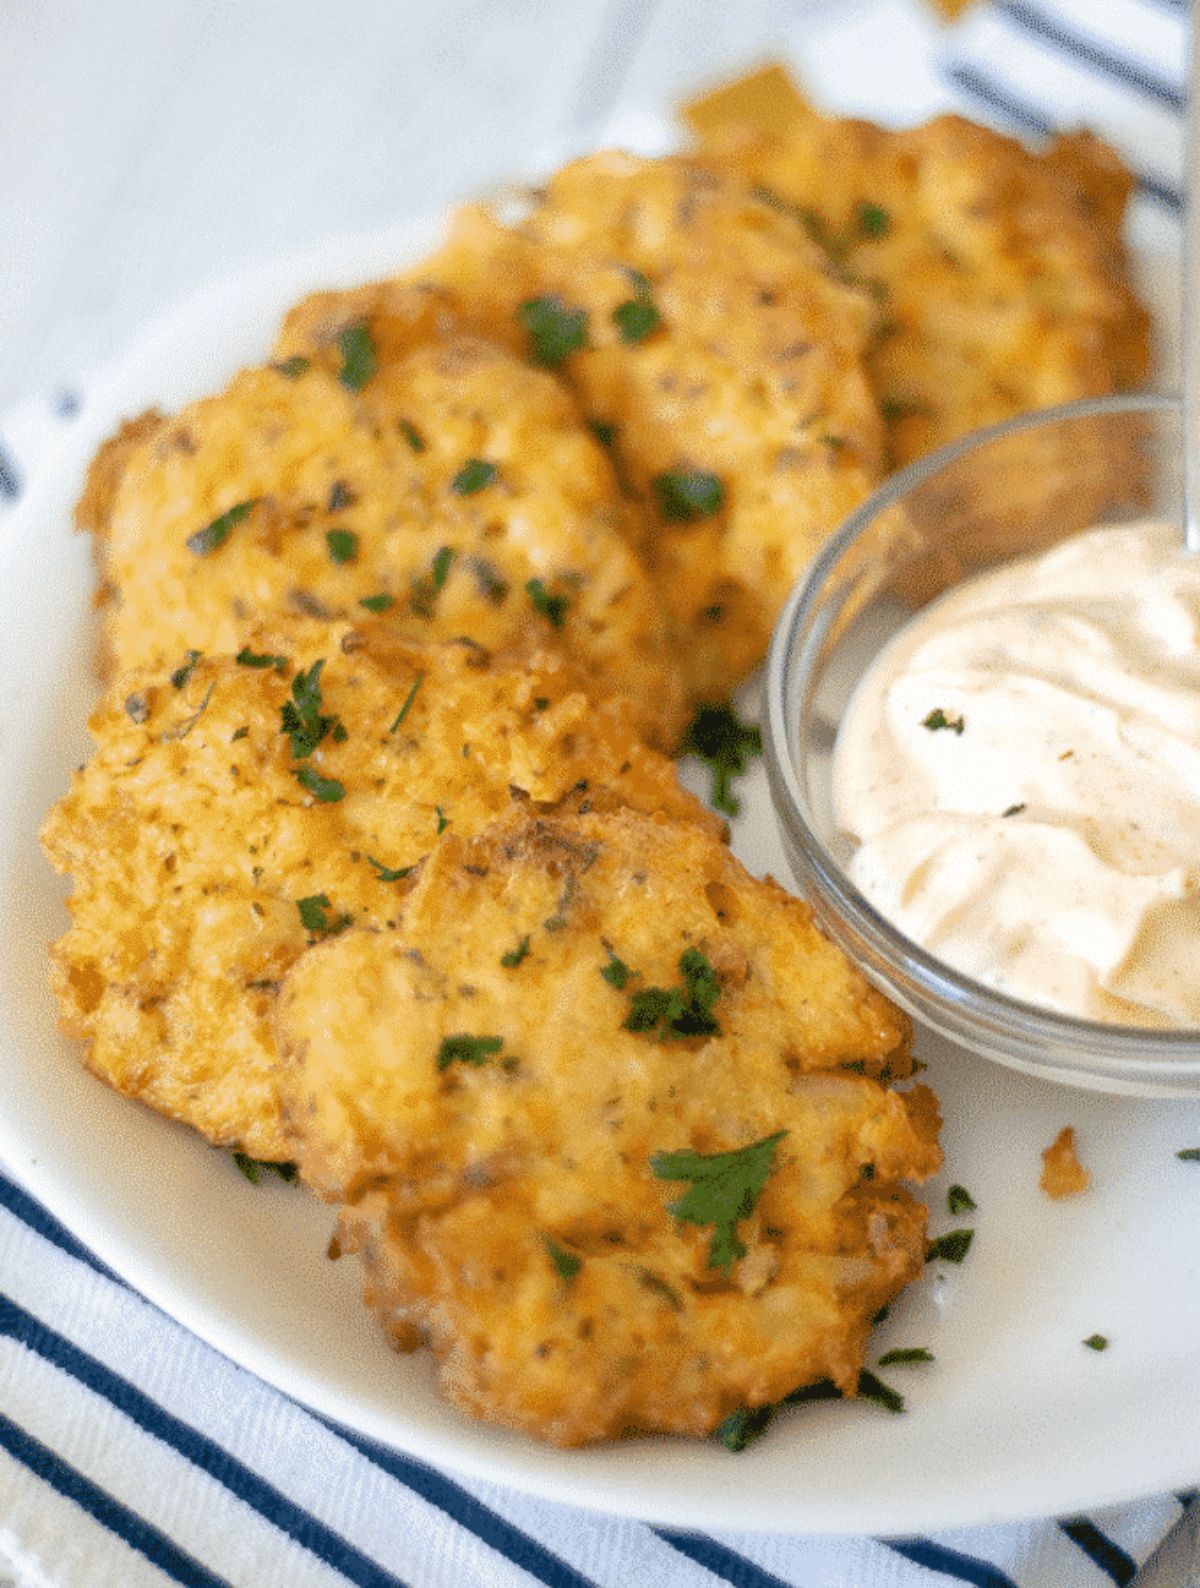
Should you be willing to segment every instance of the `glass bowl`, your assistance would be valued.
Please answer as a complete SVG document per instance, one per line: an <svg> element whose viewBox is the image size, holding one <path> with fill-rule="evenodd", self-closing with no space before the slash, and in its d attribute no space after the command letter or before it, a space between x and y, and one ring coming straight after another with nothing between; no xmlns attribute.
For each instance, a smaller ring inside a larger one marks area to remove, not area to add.
<svg viewBox="0 0 1200 1588"><path fill-rule="evenodd" d="M1141 393L1086 401L1022 417L970 435L913 464L886 482L833 536L785 606L774 631L766 671L764 748L776 816L794 877L826 930L882 989L923 1024L980 1055L1037 1076L1095 1090L1152 1095L1200 1094L1200 1030L1149 1029L1080 1020L997 992L944 963L892 926L858 889L846 871L852 846L834 820L831 796L832 747L841 714L867 663L918 609L956 583L1005 560L1034 553L1092 525L1117 524L1159 514L1182 520L1182 423L1176 398Z"/></svg>

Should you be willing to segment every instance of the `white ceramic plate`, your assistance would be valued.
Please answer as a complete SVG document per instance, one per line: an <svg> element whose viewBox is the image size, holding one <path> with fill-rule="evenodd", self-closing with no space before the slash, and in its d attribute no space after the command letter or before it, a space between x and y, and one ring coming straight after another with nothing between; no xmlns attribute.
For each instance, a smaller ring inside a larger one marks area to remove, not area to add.
<svg viewBox="0 0 1200 1588"><path fill-rule="evenodd" d="M567 1501L679 1525L799 1531L907 1532L1075 1510L1195 1482L1200 1466L1200 1165L1178 1162L1176 1149L1200 1144L1200 1105L1094 1097L1036 1082L926 1040L919 1047L945 1111L946 1172L929 1190L935 1233L968 1221L977 1238L962 1268L934 1265L876 1334L870 1360L892 1345L929 1347L937 1363L884 1374L908 1398L908 1414L893 1417L867 1404L819 1404L787 1413L759 1444L734 1457L714 1443L652 1440L566 1454L463 1418L439 1402L426 1359L392 1355L358 1300L356 1267L324 1258L332 1218L298 1187L247 1185L224 1153L112 1093L82 1071L73 1048L58 1035L46 981L46 944L64 928L63 890L40 856L35 835L43 814L89 749L83 724L93 695L90 549L69 527L87 456L116 422L153 402L170 407L221 384L241 362L261 359L281 309L306 289L380 275L428 251L440 228L432 221L328 247L229 284L177 313L89 395L85 413L0 539L0 1155L40 1199L130 1283L222 1351L302 1402L369 1436L442 1465ZM1095 1185L1084 1198L1054 1206L1037 1189L1041 1150L1071 1122ZM748 780L734 847L752 869L785 875L762 771ZM947 1217L944 1188L959 1181L979 1202L969 1220ZM1112 1341L1101 1355L1080 1343L1097 1331Z"/></svg>

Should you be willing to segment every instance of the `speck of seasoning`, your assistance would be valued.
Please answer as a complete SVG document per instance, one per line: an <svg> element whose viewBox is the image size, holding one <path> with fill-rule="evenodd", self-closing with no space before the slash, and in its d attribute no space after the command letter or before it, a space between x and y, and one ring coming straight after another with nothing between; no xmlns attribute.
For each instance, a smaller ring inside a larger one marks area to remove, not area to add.
<svg viewBox="0 0 1200 1588"><path fill-rule="evenodd" d="M182 690L190 680L196 664L202 654L198 650L187 650L185 663L171 673L171 684L177 690Z"/></svg>
<svg viewBox="0 0 1200 1588"><path fill-rule="evenodd" d="M186 545L198 558L210 555L226 542L234 528L247 518L257 504L257 499L250 499L237 504L187 538Z"/></svg>
<svg viewBox="0 0 1200 1588"><path fill-rule="evenodd" d="M414 424L405 419L399 419L397 423L397 429L407 442L412 451L416 453L424 452L428 445Z"/></svg>
<svg viewBox="0 0 1200 1588"><path fill-rule="evenodd" d="M359 543L357 533L341 528L327 530L325 537L330 557L335 564L342 565L356 561Z"/></svg>
<svg viewBox="0 0 1200 1588"><path fill-rule="evenodd" d="M516 948L501 956L500 963L503 968L514 969L518 967L527 956L530 950L531 939L529 934L525 934L521 939Z"/></svg>
<svg viewBox="0 0 1200 1588"><path fill-rule="evenodd" d="M345 481L339 479L332 484L327 500L327 510L331 512L339 512L352 504L357 499Z"/></svg>
<svg viewBox="0 0 1200 1588"><path fill-rule="evenodd" d="M496 464L483 459L471 458L461 467L451 483L451 489L456 493L462 495L473 495L490 485L497 479L498 471Z"/></svg>
<svg viewBox="0 0 1200 1588"><path fill-rule="evenodd" d="M1093 1351L1097 1352L1101 1352L1107 1349L1109 1345L1108 1338L1098 1333L1093 1333L1082 1342L1084 1346Z"/></svg>
<svg viewBox="0 0 1200 1588"><path fill-rule="evenodd" d="M948 1211L953 1217L961 1213L977 1210L977 1204L969 1192L962 1185L954 1184L949 1187L947 1194Z"/></svg>
<svg viewBox="0 0 1200 1588"><path fill-rule="evenodd" d="M949 716L942 708L934 708L922 722L922 726L931 731L947 730L952 731L957 735L961 736L965 727L965 719L960 715L956 717Z"/></svg>
<svg viewBox="0 0 1200 1588"><path fill-rule="evenodd" d="M425 677L424 673L419 673L415 679L396 717L389 728L389 734L395 732L404 721L412 706Z"/></svg>
<svg viewBox="0 0 1200 1588"><path fill-rule="evenodd" d="M362 321L342 328L337 334L335 341L343 359L338 374L339 382L350 391L360 391L376 372L376 356L373 342L368 326Z"/></svg>
<svg viewBox="0 0 1200 1588"><path fill-rule="evenodd" d="M371 596L360 598L359 605L368 610L375 613L385 611L395 604L395 598L386 592L382 592Z"/></svg>
<svg viewBox="0 0 1200 1588"><path fill-rule="evenodd" d="M1009 818L1018 815L1024 811L1027 807L1025 802L1021 802L1010 805L1002 813L1002 818Z"/></svg>

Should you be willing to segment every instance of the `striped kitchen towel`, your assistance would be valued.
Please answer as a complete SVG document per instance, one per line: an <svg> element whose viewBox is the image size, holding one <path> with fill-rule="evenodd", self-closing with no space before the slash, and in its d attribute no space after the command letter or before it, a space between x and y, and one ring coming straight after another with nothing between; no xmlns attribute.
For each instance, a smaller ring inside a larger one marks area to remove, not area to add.
<svg viewBox="0 0 1200 1588"><path fill-rule="evenodd" d="M132 1291L13 1181L0 1173L0 1574L24 1588L342 1588L530 1588L627 1588L652 1581L662 1588L911 1588L959 1582L982 1588L1102 1588L1127 1584L1193 1497L1169 1495L1081 1517L890 1540L684 1533L537 1500L485 1482L454 1477L332 1426L228 1361ZM1177 217L1180 205L1183 0L996 0L934 38L929 67L945 86L946 103L1018 131L1088 124L1107 134L1135 168L1148 202ZM53 456L55 437L80 409L78 395L23 406L0 423L0 516Z"/></svg>

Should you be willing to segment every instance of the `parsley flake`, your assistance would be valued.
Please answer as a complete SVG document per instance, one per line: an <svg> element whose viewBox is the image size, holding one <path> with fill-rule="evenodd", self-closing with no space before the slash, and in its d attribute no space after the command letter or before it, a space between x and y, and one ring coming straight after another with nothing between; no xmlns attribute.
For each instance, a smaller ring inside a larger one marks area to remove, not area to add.
<svg viewBox="0 0 1200 1588"><path fill-rule="evenodd" d="M938 1259L961 1265L972 1243L974 1234L974 1229L958 1229L939 1236L929 1245L926 1255L927 1262Z"/></svg>
<svg viewBox="0 0 1200 1588"><path fill-rule="evenodd" d="M652 478L651 483L657 499L660 513L665 520L680 522L694 521L714 515L722 505L724 488L719 476L703 471L667 471Z"/></svg>
<svg viewBox="0 0 1200 1588"><path fill-rule="evenodd" d="M343 386L352 391L360 391L374 374L377 366L374 344L368 326L361 321L342 328L337 334L336 343L342 357L342 363L338 373L338 379Z"/></svg>
<svg viewBox="0 0 1200 1588"><path fill-rule="evenodd" d="M546 618L556 628L562 628L570 603L568 597L560 595L550 595L542 579L534 577L527 581L525 588L535 611Z"/></svg>
<svg viewBox="0 0 1200 1588"><path fill-rule="evenodd" d="M581 1268L583 1259L579 1255L560 1246L547 1235L543 1235L542 1240L555 1271L565 1282L570 1282Z"/></svg>
<svg viewBox="0 0 1200 1588"><path fill-rule="evenodd" d="M330 926L325 912L331 907L329 896L322 893L314 896L308 896L297 901L297 906L302 925L310 932L326 932Z"/></svg>
<svg viewBox="0 0 1200 1588"><path fill-rule="evenodd" d="M951 717L941 708L934 708L922 722L922 726L931 731L950 730L961 737L965 726L965 719L960 715L956 717Z"/></svg>
<svg viewBox="0 0 1200 1588"><path fill-rule="evenodd" d="M632 1032L656 1033L661 1041L686 1040L694 1037L721 1035L721 1028L712 1011L722 991L712 965L698 949L690 948L680 957L679 964L684 984L682 988L646 987L631 994L629 1011L622 1028Z"/></svg>
<svg viewBox="0 0 1200 1588"><path fill-rule="evenodd" d="M740 1407L726 1417L714 1430L714 1435L730 1452L738 1453L763 1434L775 1414L776 1406L772 1404L756 1408Z"/></svg>
<svg viewBox="0 0 1200 1588"><path fill-rule="evenodd" d="M238 665L253 669L281 668L287 666L287 657L282 655L263 653L254 653L247 647L243 647L237 654L235 660Z"/></svg>
<svg viewBox="0 0 1200 1588"><path fill-rule="evenodd" d="M473 1036L466 1034L459 1034L443 1038L437 1054L437 1070L442 1071L456 1060L478 1066L486 1062L488 1058L501 1051L504 1045L504 1038L497 1036Z"/></svg>
<svg viewBox="0 0 1200 1588"><path fill-rule="evenodd" d="M1027 808L1025 801L1010 805L1002 813L1002 818L1009 818L1020 814Z"/></svg>
<svg viewBox="0 0 1200 1588"><path fill-rule="evenodd" d="M1088 1348L1096 1352L1101 1352L1107 1349L1109 1345L1109 1340L1104 1336L1098 1333L1094 1333L1081 1342Z"/></svg>
<svg viewBox="0 0 1200 1588"><path fill-rule="evenodd" d="M935 1358L931 1352L924 1348L898 1348L887 1351L879 1358L878 1365L882 1367L893 1365L925 1363L933 1362Z"/></svg>
<svg viewBox="0 0 1200 1588"><path fill-rule="evenodd" d="M355 561L358 555L359 541L357 534L349 530L337 528L326 531L325 537L330 557L335 564L342 565Z"/></svg>
<svg viewBox="0 0 1200 1588"><path fill-rule="evenodd" d="M557 367L572 353L585 346L587 342L587 313L585 309L571 308L557 294L528 299L519 306L516 317L528 336L530 354L535 362L549 368Z"/></svg>
<svg viewBox="0 0 1200 1588"><path fill-rule="evenodd" d="M319 659L307 670L297 672L291 686L291 699L281 707L281 732L289 735L293 759L303 759L312 754L316 747L337 724L336 716L321 714L322 698L320 679L325 663L324 659Z"/></svg>
<svg viewBox="0 0 1200 1588"><path fill-rule="evenodd" d="M445 815L442 807L439 805L435 807L437 818L436 832L439 837L450 824L450 819Z"/></svg>
<svg viewBox="0 0 1200 1588"><path fill-rule="evenodd" d="M871 202L860 202L856 207L856 217L858 229L862 236L874 239L886 235L890 228L891 220L889 212L879 205Z"/></svg>
<svg viewBox="0 0 1200 1588"><path fill-rule="evenodd" d="M652 1155L649 1164L658 1179L692 1182L687 1192L667 1209L681 1222L713 1226L707 1266L721 1269L728 1275L735 1260L744 1256L747 1250L736 1234L737 1222L752 1215L772 1166L776 1147L788 1132L782 1131L737 1150L714 1154L702 1154L690 1149Z"/></svg>
<svg viewBox="0 0 1200 1588"><path fill-rule="evenodd" d="M977 1210L977 1204L969 1192L962 1185L954 1184L949 1187L947 1194L947 1204L949 1213L954 1217L963 1212Z"/></svg>
<svg viewBox="0 0 1200 1588"><path fill-rule="evenodd" d="M872 1402L892 1414L902 1413L905 1409L904 1397L882 1381L874 1373L864 1369L860 1374L855 1398Z"/></svg>
<svg viewBox="0 0 1200 1588"><path fill-rule="evenodd" d="M257 504L257 499L250 499L237 504L187 538L186 545L198 558L209 555L225 543L235 527L247 518Z"/></svg>
<svg viewBox="0 0 1200 1588"><path fill-rule="evenodd" d="M404 721L412 706L425 677L424 673L418 673L396 717L389 728L389 733L394 733Z"/></svg>
<svg viewBox="0 0 1200 1588"><path fill-rule="evenodd" d="M389 609L395 603L395 598L386 592L382 592L371 596L360 599L358 604L369 611L376 613Z"/></svg>
<svg viewBox="0 0 1200 1588"><path fill-rule="evenodd" d="M428 445L414 424L404 419L399 419L397 423L397 429L407 442L412 451L416 453L424 452Z"/></svg>
<svg viewBox="0 0 1200 1588"><path fill-rule="evenodd" d="M589 422L589 428L600 443L606 447L612 447L618 433L617 426L613 423L596 420Z"/></svg>
<svg viewBox="0 0 1200 1588"><path fill-rule="evenodd" d="M368 854L367 858L369 863L373 867L380 882L388 883L404 879L415 869L415 864L396 868L390 868Z"/></svg>
<svg viewBox="0 0 1200 1588"><path fill-rule="evenodd" d="M700 704L680 744L680 754L694 756L708 763L712 774L711 805L731 818L739 814L740 803L731 790L732 778L745 773L749 759L762 755L761 729L756 725L741 722L731 701L720 704Z"/></svg>
<svg viewBox="0 0 1200 1588"><path fill-rule="evenodd" d="M499 474L496 464L483 459L471 458L462 466L451 482L451 488L456 494L469 495L475 494L493 483Z"/></svg>
<svg viewBox="0 0 1200 1588"><path fill-rule="evenodd" d="M298 379L302 375L310 368L310 360L302 355L293 355L284 360L272 364L271 368L286 378L292 380Z"/></svg>
<svg viewBox="0 0 1200 1588"><path fill-rule="evenodd" d="M521 939L516 948L501 956L500 963L503 968L510 969L517 968L529 954L531 941L530 935L526 934Z"/></svg>
<svg viewBox="0 0 1200 1588"><path fill-rule="evenodd" d="M1179 1150L1176 1154L1177 1160L1188 1162L1200 1162L1200 1147Z"/></svg>
<svg viewBox="0 0 1200 1588"><path fill-rule="evenodd" d="M291 1162L278 1162L255 1159L240 1151L234 1151L233 1161L239 1172L252 1184L258 1186L261 1182L261 1175L264 1170L273 1172L289 1184L297 1179L298 1169L296 1164Z"/></svg>
<svg viewBox="0 0 1200 1588"><path fill-rule="evenodd" d="M177 690L182 690L190 680L196 664L201 656L200 652L190 648L186 653L185 663L171 673L171 684Z"/></svg>
<svg viewBox="0 0 1200 1588"><path fill-rule="evenodd" d="M600 974L609 984L618 990L624 990L632 974L628 966L609 949L609 958L607 963L600 968Z"/></svg>
<svg viewBox="0 0 1200 1588"><path fill-rule="evenodd" d="M345 795L344 785L335 779L325 778L311 766L294 769L293 774L298 783L322 803L335 803L341 801Z"/></svg>
<svg viewBox="0 0 1200 1588"><path fill-rule="evenodd" d="M622 341L628 344L638 344L645 340L661 326L662 320L658 310L648 295L640 295L635 298L624 301L613 310L611 318L618 330Z"/></svg>

